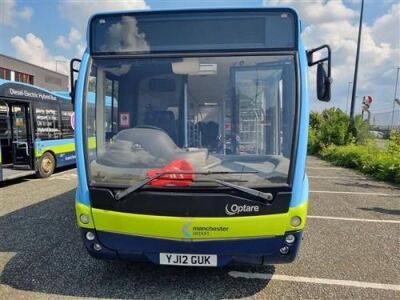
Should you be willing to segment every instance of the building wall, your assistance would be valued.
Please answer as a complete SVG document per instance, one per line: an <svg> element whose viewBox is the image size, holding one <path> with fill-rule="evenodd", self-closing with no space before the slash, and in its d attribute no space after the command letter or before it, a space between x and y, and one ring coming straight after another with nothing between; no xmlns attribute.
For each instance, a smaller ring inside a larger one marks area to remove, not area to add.
<svg viewBox="0 0 400 300"><path fill-rule="evenodd" d="M47 89L51 91L64 91L68 90L69 85L69 81L68 76L39 66L35 65L7 56L0 54L0 68L11 70L11 76L10 80L18 80L16 77L17 72L28 74L33 76L33 84L40 87Z"/></svg>

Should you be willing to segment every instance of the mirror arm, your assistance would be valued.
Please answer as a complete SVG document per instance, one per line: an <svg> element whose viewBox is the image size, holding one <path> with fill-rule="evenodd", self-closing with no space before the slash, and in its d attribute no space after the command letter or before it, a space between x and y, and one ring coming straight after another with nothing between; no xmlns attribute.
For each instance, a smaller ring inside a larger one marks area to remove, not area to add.
<svg viewBox="0 0 400 300"><path fill-rule="evenodd" d="M310 66L310 67L325 61L329 62L328 63L328 77L331 78L331 50L330 46L325 44L316 48L309 50L305 53L307 54L308 66ZM328 54L327 57L320 59L316 61L313 61L313 55L314 53L323 49L327 49Z"/></svg>

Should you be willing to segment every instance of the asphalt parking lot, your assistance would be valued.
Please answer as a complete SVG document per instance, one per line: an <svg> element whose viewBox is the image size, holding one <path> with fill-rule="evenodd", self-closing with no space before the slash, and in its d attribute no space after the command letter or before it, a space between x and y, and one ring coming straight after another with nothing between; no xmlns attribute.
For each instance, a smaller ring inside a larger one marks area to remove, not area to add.
<svg viewBox="0 0 400 300"><path fill-rule="evenodd" d="M47 179L28 178L12 182L0 187L0 299L32 299L75 298L141 299L146 298L159 299L192 298L207 299L234 298L279 299L400 299L400 187L372 180L354 171L335 167L311 156L308 161L308 173L310 181L310 201L309 216L302 246L297 260L293 264L262 267L191 268L173 267L164 267L148 264L129 264L99 261L89 257L82 243L75 223L74 208L74 195L76 184L75 170L64 170Z"/></svg>

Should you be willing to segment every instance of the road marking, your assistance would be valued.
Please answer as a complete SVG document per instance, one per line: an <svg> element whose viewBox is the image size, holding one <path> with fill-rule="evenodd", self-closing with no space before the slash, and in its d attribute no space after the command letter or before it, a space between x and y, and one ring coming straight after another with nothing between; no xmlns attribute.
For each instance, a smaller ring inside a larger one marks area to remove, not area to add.
<svg viewBox="0 0 400 300"><path fill-rule="evenodd" d="M356 175L352 176L318 176L308 175L306 176L310 178L323 179L338 179L351 178L355 180L369 180L369 178Z"/></svg>
<svg viewBox="0 0 400 300"><path fill-rule="evenodd" d="M48 179L49 181L56 180L65 180L69 181L71 180L75 180L77 176L77 174L71 173L67 174L63 174L56 176L52 176Z"/></svg>
<svg viewBox="0 0 400 300"><path fill-rule="evenodd" d="M387 223L400 224L400 221L398 220L385 220L371 219L353 218L338 217L322 216L310 216L309 214L308 218L315 219L321 219L336 220L351 221L364 222L383 223Z"/></svg>
<svg viewBox="0 0 400 300"><path fill-rule="evenodd" d="M72 169L67 170L60 172L58 172L52 175L52 177L59 176L59 175L68 174L69 172L73 172L70 174L75 174L76 170L76 168L74 168Z"/></svg>
<svg viewBox="0 0 400 300"><path fill-rule="evenodd" d="M227 274L235 278L257 279L268 280L279 280L284 281L317 284L333 285L354 287L363 288L380 289L387 290L400 291L400 285L388 284L377 283L357 281L329 279L298 276L292 276L276 274L264 273L238 272L240 271L231 271Z"/></svg>
<svg viewBox="0 0 400 300"><path fill-rule="evenodd" d="M380 196L389 197L400 197L400 194L396 194L378 193L360 192L341 191L327 191L311 190L310 193L317 193L336 194L344 194L363 195Z"/></svg>
<svg viewBox="0 0 400 300"><path fill-rule="evenodd" d="M338 170L347 170L347 169L339 167L315 167L307 166L307 169L318 169L325 170L323 169Z"/></svg>

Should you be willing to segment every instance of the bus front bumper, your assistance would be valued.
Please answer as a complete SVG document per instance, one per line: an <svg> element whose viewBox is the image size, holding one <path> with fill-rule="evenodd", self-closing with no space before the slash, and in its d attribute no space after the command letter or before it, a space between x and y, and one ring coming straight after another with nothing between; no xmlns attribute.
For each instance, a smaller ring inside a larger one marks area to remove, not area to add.
<svg viewBox="0 0 400 300"><path fill-rule="evenodd" d="M302 231L287 232L285 235L281 236L240 239L210 240L183 240L175 240L144 237L113 233L88 229L81 229L83 241L88 251L93 257L100 259L131 261L149 261L156 264L160 264L160 253L193 254L217 254L217 266L223 266L229 264L240 264L263 265L286 263L292 262L296 257L302 237ZM293 235L295 239L293 243L288 243L284 238L289 234ZM88 240L87 234L89 232L93 233L92 240Z"/></svg>

